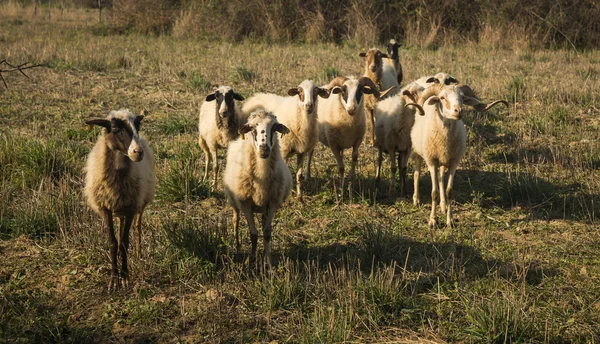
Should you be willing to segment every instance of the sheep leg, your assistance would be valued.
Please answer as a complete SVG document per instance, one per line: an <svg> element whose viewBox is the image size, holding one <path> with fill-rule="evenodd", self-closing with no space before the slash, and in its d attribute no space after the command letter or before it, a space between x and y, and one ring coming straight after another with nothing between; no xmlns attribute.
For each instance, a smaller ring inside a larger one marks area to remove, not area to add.
<svg viewBox="0 0 600 344"><path fill-rule="evenodd" d="M369 119L370 125L370 142L371 146L374 146L375 135L374 131L375 123L375 118L374 109L366 109L367 115Z"/></svg>
<svg viewBox="0 0 600 344"><path fill-rule="evenodd" d="M415 155L414 162L414 183L413 202L414 206L418 206L420 202L419 197L419 185L420 171L422 163L422 159L420 157L416 156Z"/></svg>
<svg viewBox="0 0 600 344"><path fill-rule="evenodd" d="M117 239L115 235L114 228L112 212L105 208L101 208L101 215L104 228L108 235L110 242L111 273L111 277L109 281L108 288L110 292L118 287L118 274L117 257L118 243Z"/></svg>
<svg viewBox="0 0 600 344"><path fill-rule="evenodd" d="M395 178L397 170L395 155L395 150L390 148L389 152L391 167L391 178L390 183L389 196L393 196L393 195L395 191Z"/></svg>
<svg viewBox="0 0 600 344"><path fill-rule="evenodd" d="M382 150L380 147L378 150L378 157L377 162L378 164L376 172L376 182L379 182L380 179L381 167L383 159Z"/></svg>
<svg viewBox="0 0 600 344"><path fill-rule="evenodd" d="M306 179L309 180L311 179L311 165L314 152L314 149L308 153L307 164L307 168Z"/></svg>
<svg viewBox="0 0 600 344"><path fill-rule="evenodd" d="M207 179L208 177L208 173L209 165L211 162L211 156L209 148L205 141L201 138L199 140L199 144L204 153L205 159L205 164L204 175L202 179L203 181Z"/></svg>
<svg viewBox="0 0 600 344"><path fill-rule="evenodd" d="M428 168L431 174L432 188L431 196L432 200L432 208L430 217L429 222L429 228L433 228L437 225L436 218L436 205L438 194L439 194L438 189L438 167L433 164L428 164Z"/></svg>
<svg viewBox="0 0 600 344"><path fill-rule="evenodd" d="M343 191L344 183L344 172L343 150L341 150L335 146L331 146L331 149L333 153L337 163L338 171L340 177L341 183L341 188Z"/></svg>
<svg viewBox="0 0 600 344"><path fill-rule="evenodd" d="M137 234L138 232L137 238L136 253L136 257L139 261L141 249L141 239L142 235L141 228L141 224L142 214L145 208L141 208L143 209L136 215L135 222L135 226L137 229Z"/></svg>
<svg viewBox="0 0 600 344"><path fill-rule="evenodd" d="M353 147L351 168L350 172L348 176L349 181L353 181L355 177L355 172L358 161L359 153L359 149L361 142L361 140L357 140Z"/></svg>
<svg viewBox="0 0 600 344"><path fill-rule="evenodd" d="M439 173L438 180L440 195L440 209L441 213L446 213L447 207L447 203L446 194L444 186L444 179L446 171L446 170L445 166L440 166L439 169Z"/></svg>
<svg viewBox="0 0 600 344"><path fill-rule="evenodd" d="M243 204L241 208L243 213L246 218L250 232L251 242L251 250L249 260L249 264L251 269L255 267L256 261L257 242L258 238L258 233L255 224L254 215L252 211L251 206L247 204Z"/></svg>
<svg viewBox="0 0 600 344"><path fill-rule="evenodd" d="M296 175L297 189L297 196L300 202L303 203L302 190L302 182L304 178L303 176L303 172L304 154L298 154L297 157L297 171Z"/></svg>
<svg viewBox="0 0 600 344"><path fill-rule="evenodd" d="M129 245L129 235L130 229L135 215L132 211L125 216L125 221L121 221L121 225L119 245L119 250L121 257L121 278L123 286L126 287L129 285L129 277L127 259L127 253Z"/></svg>
<svg viewBox="0 0 600 344"><path fill-rule="evenodd" d="M452 206L453 192L453 188L454 178L456 170L456 167L450 167L449 171L448 172L448 179L446 191L446 195L448 203L447 206L447 226L450 228L454 226L454 222L452 214Z"/></svg>
<svg viewBox="0 0 600 344"><path fill-rule="evenodd" d="M262 225L264 244L264 256L266 260L265 267L265 271L269 271L271 267L271 248L272 224L275 214L277 210L277 207L273 205L269 205L263 216L263 221Z"/></svg>
<svg viewBox="0 0 600 344"><path fill-rule="evenodd" d="M239 239L239 209L238 209L234 207L233 218L234 231L235 235L236 247L236 253L240 253L241 245Z"/></svg>
<svg viewBox="0 0 600 344"><path fill-rule="evenodd" d="M400 197L404 198L406 195L406 188L407 166L407 159L410 154L410 152L404 151L400 151L398 155L398 166L400 169Z"/></svg>
<svg viewBox="0 0 600 344"><path fill-rule="evenodd" d="M216 190L218 181L218 176L219 168L216 149L211 152L212 156L213 164L213 178L211 186L211 191L212 191Z"/></svg>

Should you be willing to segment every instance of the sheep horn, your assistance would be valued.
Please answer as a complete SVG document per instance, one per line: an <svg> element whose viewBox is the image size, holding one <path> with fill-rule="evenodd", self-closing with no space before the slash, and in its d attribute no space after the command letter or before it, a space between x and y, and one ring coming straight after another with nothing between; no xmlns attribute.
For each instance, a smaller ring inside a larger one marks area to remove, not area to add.
<svg viewBox="0 0 600 344"><path fill-rule="evenodd" d="M417 103L422 107L427 99L433 96L437 96L445 85L443 84L434 84L425 89L425 90L421 95Z"/></svg>
<svg viewBox="0 0 600 344"><path fill-rule="evenodd" d="M347 79L349 78L340 76L341 77L337 77L331 80L327 88L330 89L331 89L336 86L337 86L341 87Z"/></svg>
<svg viewBox="0 0 600 344"><path fill-rule="evenodd" d="M498 104L504 104L507 108L509 107L509 103L505 100L497 100L487 105L481 102L479 106L475 106L475 109L480 112L485 112L492 108L494 106Z"/></svg>
<svg viewBox="0 0 600 344"><path fill-rule="evenodd" d="M424 110L419 104L415 103L409 103L405 104L405 107L410 106L416 107L419 112L421 116L424 116L425 114Z"/></svg>
<svg viewBox="0 0 600 344"><path fill-rule="evenodd" d="M373 92L374 97L378 99L379 99L381 95L378 88L374 82L370 78L363 76L358 79L359 83L364 86L368 86ZM386 93L390 91L388 90L390 89L386 90Z"/></svg>
<svg viewBox="0 0 600 344"><path fill-rule="evenodd" d="M393 86L382 92L378 98L378 99L382 99L383 98L392 91L396 89L399 86L395 85L397 86Z"/></svg>

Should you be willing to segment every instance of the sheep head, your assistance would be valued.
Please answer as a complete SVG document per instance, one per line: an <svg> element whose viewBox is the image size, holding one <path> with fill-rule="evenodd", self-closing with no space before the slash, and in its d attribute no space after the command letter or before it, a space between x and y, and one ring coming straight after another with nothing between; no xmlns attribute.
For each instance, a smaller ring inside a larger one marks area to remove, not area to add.
<svg viewBox="0 0 600 344"><path fill-rule="evenodd" d="M449 119L460 120L462 117L463 93L461 89L455 86L447 86L443 84L436 84L427 88L419 97L418 104L422 107L425 105L436 106L436 110L443 116Z"/></svg>
<svg viewBox="0 0 600 344"><path fill-rule="evenodd" d="M141 122L145 116L135 115L125 108L117 111L111 111L105 119L97 119L87 120L85 123L89 125L97 125L104 128L103 132L105 139L108 148L129 157L129 159L135 162L139 162L143 159L144 153L143 147L140 143L140 138L138 133Z"/></svg>
<svg viewBox="0 0 600 344"><path fill-rule="evenodd" d="M316 108L317 96L324 98L328 98L330 94L327 90L316 86L314 82L310 80L305 80L296 88L292 88L288 90L288 95L293 96L298 95L298 106L303 110L310 114L313 113Z"/></svg>
<svg viewBox="0 0 600 344"><path fill-rule="evenodd" d="M399 46L400 48L400 44L398 43L393 39L391 39L388 44L387 47L387 52L391 59L397 60L399 59L398 50Z"/></svg>
<svg viewBox="0 0 600 344"><path fill-rule="evenodd" d="M457 82L459 81L450 75L442 72L443 73L439 73L434 76L431 77L425 82L429 83L440 84L446 85L455 84L459 83Z"/></svg>
<svg viewBox="0 0 600 344"><path fill-rule="evenodd" d="M270 157L274 147L278 147L278 141L276 133L277 131L283 135L289 133L289 129L284 125L278 122L276 117L263 109L260 109L253 112L249 117L247 123L239 128L239 133L247 138L249 132L256 153L263 159L266 159Z"/></svg>
<svg viewBox="0 0 600 344"><path fill-rule="evenodd" d="M221 117L226 118L234 115L234 100L243 101L244 97L233 91L232 87L226 86L221 86L216 90L205 98L206 101L212 101L216 100L217 104L217 109L218 113Z"/></svg>
<svg viewBox="0 0 600 344"><path fill-rule="evenodd" d="M489 104L486 104L480 101L470 86L465 84L458 85L459 89L460 88L463 93L463 98L464 103L473 107L476 111L481 112L486 112L494 106L498 104L504 104L508 109L509 103L505 100L498 100L493 102Z"/></svg>
<svg viewBox="0 0 600 344"><path fill-rule="evenodd" d="M364 107L364 94L373 94L377 97L380 95L378 90L373 81L366 77L362 77L358 79L354 78L338 77L333 79L328 86L329 91L334 94L341 94L340 100L346 111L349 115L353 116Z"/></svg>
<svg viewBox="0 0 600 344"><path fill-rule="evenodd" d="M362 52L358 55L361 57L366 57L365 68L365 75L370 76L374 76L378 80L380 80L383 66L383 62L382 58L388 58L388 54L382 53L378 48L370 48L366 53Z"/></svg>

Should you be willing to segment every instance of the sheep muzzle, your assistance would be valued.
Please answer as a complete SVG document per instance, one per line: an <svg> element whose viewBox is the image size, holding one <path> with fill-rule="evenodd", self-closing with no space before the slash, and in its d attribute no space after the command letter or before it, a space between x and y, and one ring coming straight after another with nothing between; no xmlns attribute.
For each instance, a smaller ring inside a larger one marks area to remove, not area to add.
<svg viewBox="0 0 600 344"><path fill-rule="evenodd" d="M260 145L259 148L259 156L263 159L269 158L271 150L269 146L265 144L266 145Z"/></svg>

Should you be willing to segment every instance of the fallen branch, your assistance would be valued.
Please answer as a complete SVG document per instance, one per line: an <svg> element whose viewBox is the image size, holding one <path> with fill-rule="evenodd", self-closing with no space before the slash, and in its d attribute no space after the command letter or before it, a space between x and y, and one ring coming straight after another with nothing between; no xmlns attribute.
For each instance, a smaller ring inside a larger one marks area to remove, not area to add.
<svg viewBox="0 0 600 344"><path fill-rule="evenodd" d="M29 65L29 61L19 65L13 65L9 63L5 58L4 60L0 61L0 78L5 86L8 90L8 86L4 77L1 73L6 73L16 71L20 72L23 75L30 80L29 75L25 74L24 70L37 67L46 67L48 66L43 64ZM2 65L6 65L10 68L6 69L2 69Z"/></svg>

